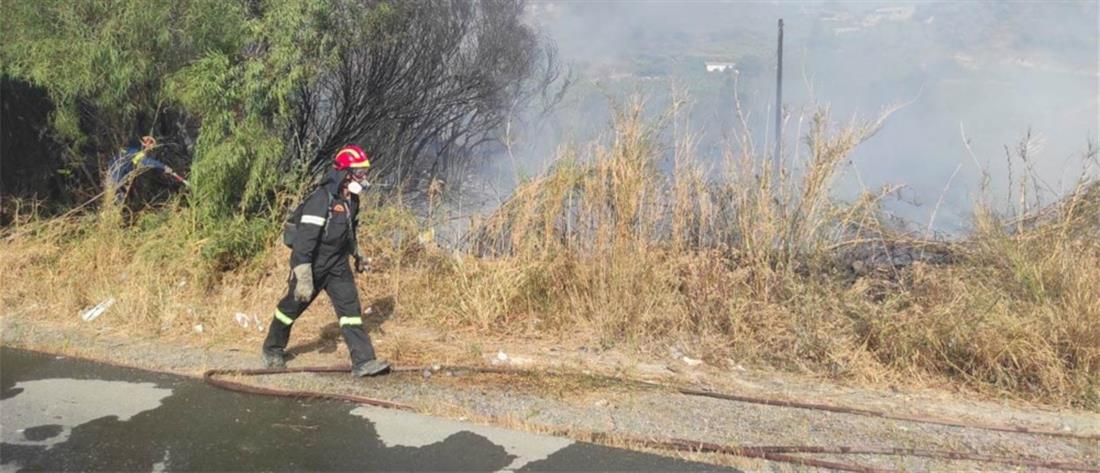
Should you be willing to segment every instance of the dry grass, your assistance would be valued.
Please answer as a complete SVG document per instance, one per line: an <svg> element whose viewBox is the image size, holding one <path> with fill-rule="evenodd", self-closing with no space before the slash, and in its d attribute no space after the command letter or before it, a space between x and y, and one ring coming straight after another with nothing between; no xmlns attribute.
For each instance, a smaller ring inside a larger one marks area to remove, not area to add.
<svg viewBox="0 0 1100 473"><path fill-rule="evenodd" d="M1022 227L998 218L989 205L979 207L971 234L953 242L925 242L892 232L877 209L884 192L867 194L852 203L835 202L828 192L852 149L875 131L881 121L832 127L822 112L813 117L796 165L774 176L747 142L732 148L720 169L706 169L692 158L690 137L678 139L673 149L673 173L660 172L659 130L640 119L640 106L622 111L606 144L565 151L550 172L525 184L480 226L473 240L474 257L434 268L433 305L421 313L434 320L496 332L557 333L567 337L592 337L606 345L626 343L658 353L674 343L719 364L733 358L851 379L959 382L979 389L1095 408L1100 405L1100 242L1100 185L1083 174L1078 186L1059 204L1048 207ZM950 257L903 266L885 265L871 271L853 271L852 247L882 259L903 245L929 252L950 252Z"/></svg>
<svg viewBox="0 0 1100 473"><path fill-rule="evenodd" d="M3 255L8 268L0 277L0 284L5 288L0 303L9 308L26 309L37 317L58 319L62 323L77 321L79 311L112 297L117 301L103 317L110 325L138 336L172 337L193 332L201 324L205 333L231 337L234 311L263 314L265 319L270 310L270 300L283 290L284 270L278 268L273 253L262 255L237 272L220 274L209 269L209 263L201 257L203 240L197 237L186 213L175 207L144 213L131 222L117 208L109 207L79 219L58 224L43 223L26 233L3 241Z"/></svg>
<svg viewBox="0 0 1100 473"><path fill-rule="evenodd" d="M665 146L660 125L645 122L638 106L621 109L610 136L601 143L564 150L552 170L522 185L495 213L484 218L470 236L470 251L449 252L417 242L423 225L396 205L371 209L361 239L375 257L377 273L359 279L364 302L390 298L397 320L412 318L474 335L546 337L663 353L673 344L712 363L751 362L849 380L956 383L989 392L1100 409L1100 185L1085 177L1058 205L1029 209L1013 221L999 217L991 205L979 206L971 233L953 242L919 242L932 251L952 250L950 261L853 269L853 249L883 256L914 239L890 231L877 207L884 192L869 192L853 202L836 202L829 193L851 150L876 130L880 122L832 125L824 112L815 115L791 165L775 174L746 139L730 145L723 164L707 167L695 159L691 136L676 136ZM125 222L117 211L106 209L75 222L21 224L19 235L3 241L2 303L11 313L32 310L45 316L72 319L78 311L113 295L118 301L111 314L136 335L168 337L203 323L210 343L236 343L240 333L231 316L236 311L259 315L264 322L285 288L285 250L274 241L267 252L232 272L213 271L201 255L204 243L183 211L171 208L143 214L134 222ZM401 358L420 358L413 343L394 341ZM473 344L465 358L480 358L480 350Z"/></svg>

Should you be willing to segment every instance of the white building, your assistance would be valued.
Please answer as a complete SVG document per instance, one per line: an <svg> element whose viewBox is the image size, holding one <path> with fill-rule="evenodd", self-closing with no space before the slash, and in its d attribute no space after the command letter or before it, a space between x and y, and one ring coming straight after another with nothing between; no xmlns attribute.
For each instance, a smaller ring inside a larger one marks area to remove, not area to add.
<svg viewBox="0 0 1100 473"><path fill-rule="evenodd" d="M718 72L735 71L736 63L732 62L714 62L708 61L705 63L706 71L709 72Z"/></svg>
<svg viewBox="0 0 1100 473"><path fill-rule="evenodd" d="M866 27L874 26L882 22L887 21L897 22L910 20L914 15L915 11L915 7L911 6L899 6L897 7L888 7L878 8L864 18L862 24Z"/></svg>

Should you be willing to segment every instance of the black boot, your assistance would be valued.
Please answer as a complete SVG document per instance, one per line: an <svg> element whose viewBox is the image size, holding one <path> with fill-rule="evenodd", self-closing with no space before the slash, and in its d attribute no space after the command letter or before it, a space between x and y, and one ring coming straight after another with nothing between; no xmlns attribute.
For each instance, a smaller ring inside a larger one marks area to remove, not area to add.
<svg viewBox="0 0 1100 473"><path fill-rule="evenodd" d="M359 363L353 367L352 372L353 375L358 377L373 376L386 372L390 370L390 365L387 361L375 359L373 359Z"/></svg>
<svg viewBox="0 0 1100 473"><path fill-rule="evenodd" d="M283 351L269 350L265 349L262 353L262 357L265 368L272 369L286 369L286 357Z"/></svg>

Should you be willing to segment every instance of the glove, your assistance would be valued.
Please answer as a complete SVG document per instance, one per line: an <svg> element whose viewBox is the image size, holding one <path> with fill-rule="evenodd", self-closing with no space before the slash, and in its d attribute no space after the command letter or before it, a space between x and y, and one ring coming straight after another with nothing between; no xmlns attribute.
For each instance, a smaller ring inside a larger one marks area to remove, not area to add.
<svg viewBox="0 0 1100 473"><path fill-rule="evenodd" d="M357 251L355 255L356 271L360 273L370 272L372 269L371 265L372 259L364 256L361 252Z"/></svg>
<svg viewBox="0 0 1100 473"><path fill-rule="evenodd" d="M312 296L314 289L312 273L312 269L310 264L301 264L294 267L292 271L296 280L294 290L294 297L296 301L303 302L308 302Z"/></svg>

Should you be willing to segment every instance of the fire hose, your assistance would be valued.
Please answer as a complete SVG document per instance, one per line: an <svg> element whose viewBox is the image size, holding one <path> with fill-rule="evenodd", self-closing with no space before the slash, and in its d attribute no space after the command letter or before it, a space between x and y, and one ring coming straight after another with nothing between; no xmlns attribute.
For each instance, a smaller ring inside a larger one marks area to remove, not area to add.
<svg viewBox="0 0 1100 473"><path fill-rule="evenodd" d="M889 472L893 470L856 464L802 457L795 454L911 456L947 460L983 462L1025 467L1100 473L1100 465L1047 460L1033 456L1006 456L954 451L895 447L833 446L748 446L728 445L677 438L658 438L636 437L606 432L587 432L580 435L595 441L622 441L648 448L684 452L713 453L795 464L802 466L863 473ZM666 389L683 395L712 398L746 403L840 413L919 423L1011 433L1047 436L1100 442L1100 435L1028 428L1021 426L974 423L927 416L896 414L867 409L732 394L623 378L603 377L608 381ZM224 379L219 376L258 376L297 373L347 373L351 366L322 366L278 369L210 369L202 376L206 383L218 388L242 393L302 399L331 400L416 412L416 407L398 402L355 395L261 387ZM427 367L393 367L392 373L418 373L427 370L447 370L482 374L531 375L536 373L529 370L510 368L465 366ZM564 436L577 436L577 432L557 432Z"/></svg>

